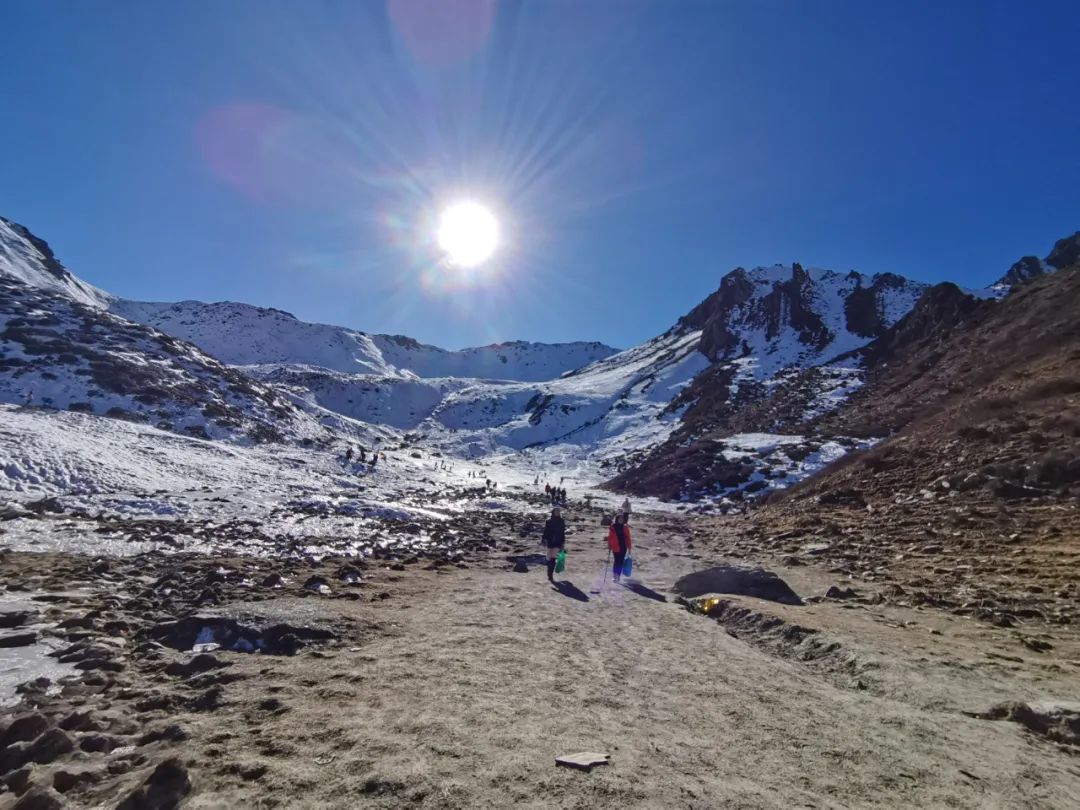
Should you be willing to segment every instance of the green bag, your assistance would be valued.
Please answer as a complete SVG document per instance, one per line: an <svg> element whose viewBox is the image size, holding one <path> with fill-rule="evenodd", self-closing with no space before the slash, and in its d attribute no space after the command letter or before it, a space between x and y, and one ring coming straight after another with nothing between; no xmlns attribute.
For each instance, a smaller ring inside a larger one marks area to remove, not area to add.
<svg viewBox="0 0 1080 810"><path fill-rule="evenodd" d="M556 558L555 573L562 573L565 568L566 553L565 549L561 549Z"/></svg>

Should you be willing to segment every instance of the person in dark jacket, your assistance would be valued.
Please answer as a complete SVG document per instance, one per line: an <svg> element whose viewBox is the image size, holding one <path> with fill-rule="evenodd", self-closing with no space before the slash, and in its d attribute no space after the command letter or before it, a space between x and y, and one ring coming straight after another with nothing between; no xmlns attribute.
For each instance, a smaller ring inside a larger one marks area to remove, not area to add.
<svg viewBox="0 0 1080 810"><path fill-rule="evenodd" d="M627 524L625 514L619 512L609 529L608 538L608 544L613 556L613 578L616 583L620 583L626 556L632 548L630 528Z"/></svg>
<svg viewBox="0 0 1080 810"><path fill-rule="evenodd" d="M546 522L543 530L542 541L547 551L547 577L550 582L554 582L554 575L557 555L565 546L565 522L558 507L552 509L551 517Z"/></svg>

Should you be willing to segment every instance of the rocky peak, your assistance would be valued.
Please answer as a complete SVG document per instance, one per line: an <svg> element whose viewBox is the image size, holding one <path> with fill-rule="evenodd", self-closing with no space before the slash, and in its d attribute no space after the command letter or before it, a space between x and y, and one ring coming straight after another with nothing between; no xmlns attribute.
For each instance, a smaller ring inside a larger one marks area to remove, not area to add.
<svg viewBox="0 0 1080 810"><path fill-rule="evenodd" d="M977 299L949 281L928 288L911 311L878 339L861 351L869 366L892 360L899 355L909 353L917 347L944 340L961 324L967 323L992 306L991 302Z"/></svg>
<svg viewBox="0 0 1080 810"><path fill-rule="evenodd" d="M1012 265L1008 271L993 286L997 288L1007 288L1028 281L1033 278L1080 264L1080 230L1075 233L1058 240L1046 258L1041 260L1034 256L1024 256Z"/></svg>
<svg viewBox="0 0 1080 810"><path fill-rule="evenodd" d="M1070 236L1058 240L1045 260L1045 263L1058 270L1080 264L1080 230Z"/></svg>

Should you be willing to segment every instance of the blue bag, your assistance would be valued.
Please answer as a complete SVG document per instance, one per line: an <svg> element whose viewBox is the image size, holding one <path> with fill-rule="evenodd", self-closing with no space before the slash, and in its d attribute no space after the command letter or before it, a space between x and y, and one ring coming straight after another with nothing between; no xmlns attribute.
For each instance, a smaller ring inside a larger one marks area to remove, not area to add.
<svg viewBox="0 0 1080 810"><path fill-rule="evenodd" d="M632 558L628 553L624 561L622 575L628 577L632 575L633 566L632 563Z"/></svg>

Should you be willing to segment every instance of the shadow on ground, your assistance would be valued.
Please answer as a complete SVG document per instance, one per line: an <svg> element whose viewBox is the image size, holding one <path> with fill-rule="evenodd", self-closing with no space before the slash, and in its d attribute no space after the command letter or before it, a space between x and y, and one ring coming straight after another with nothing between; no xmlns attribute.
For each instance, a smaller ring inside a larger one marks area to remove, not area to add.
<svg viewBox="0 0 1080 810"><path fill-rule="evenodd" d="M590 601L588 596L570 581L566 580L553 582L553 588L562 595L582 602L586 602Z"/></svg>
<svg viewBox="0 0 1080 810"><path fill-rule="evenodd" d="M640 596L662 602L666 602L668 597L646 586L639 582L631 581L622 581L625 588Z"/></svg>

